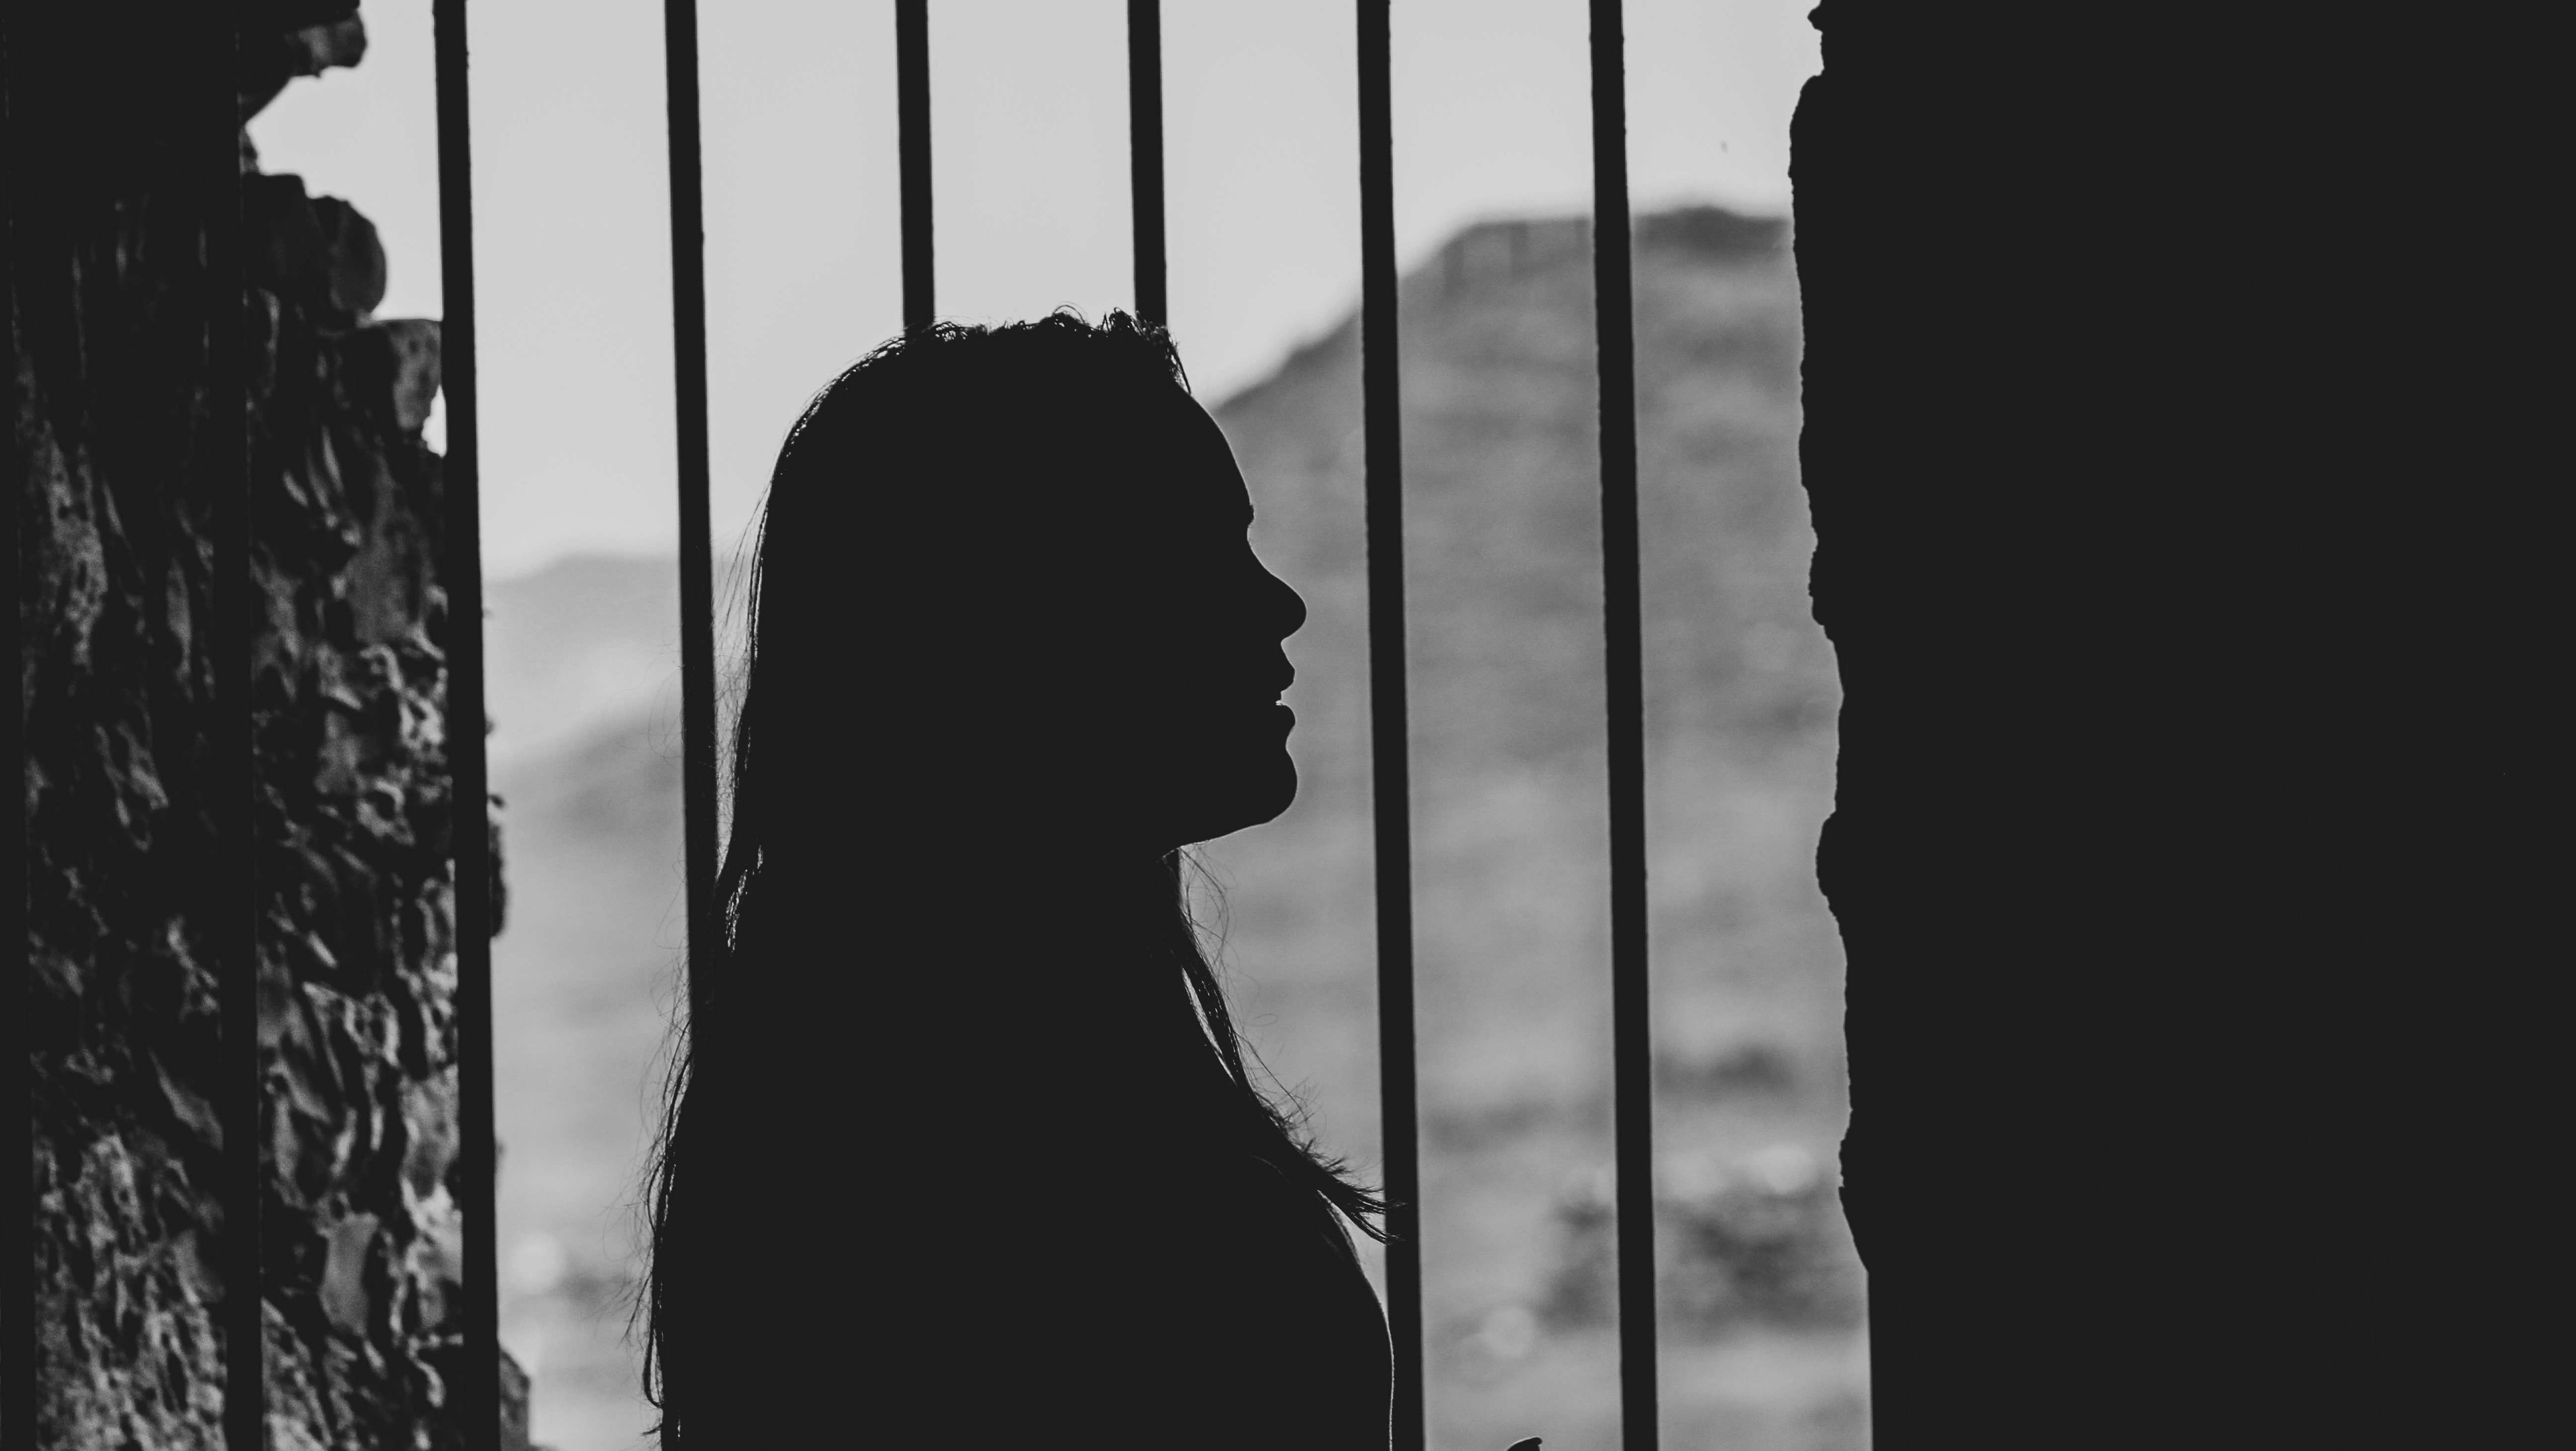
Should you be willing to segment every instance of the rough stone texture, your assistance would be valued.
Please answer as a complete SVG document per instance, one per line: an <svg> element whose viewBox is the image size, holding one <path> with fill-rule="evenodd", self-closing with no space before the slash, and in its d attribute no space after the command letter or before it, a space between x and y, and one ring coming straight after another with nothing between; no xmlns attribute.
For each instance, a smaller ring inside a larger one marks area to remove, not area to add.
<svg viewBox="0 0 2576 1451"><path fill-rule="evenodd" d="M186 182L190 56L180 10L49 10L13 37L9 325L15 376L12 444L23 466L20 567L36 1092L38 1435L44 1447L214 1447L221 1443L219 1043L211 573L206 462L244 434L209 412L205 216ZM242 179L254 581L263 616L254 656L264 1146L263 1265L270 1444L279 1448L461 1446L442 1404L455 1355L461 1223L449 1190L456 1152L454 980L442 640L440 461L419 436L439 373L436 323L372 320L387 271L373 228L347 205L255 171ZM270 7L275 28L243 37L245 113L296 75L355 61L364 41L348 3ZM515 1422L524 1427L524 1380L504 1366Z"/></svg>

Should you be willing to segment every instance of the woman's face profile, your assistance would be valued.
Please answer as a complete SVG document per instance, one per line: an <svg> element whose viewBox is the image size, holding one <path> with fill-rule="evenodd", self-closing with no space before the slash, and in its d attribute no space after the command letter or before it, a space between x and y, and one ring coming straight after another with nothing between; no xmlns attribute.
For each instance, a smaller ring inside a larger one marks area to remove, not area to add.
<svg viewBox="0 0 2576 1451"><path fill-rule="evenodd" d="M1078 644L1063 660L1074 770L1085 777L1079 809L1100 812L1110 833L1157 853L1274 819L1293 801L1298 780L1286 744L1295 719L1280 698L1295 675L1282 643L1305 623L1303 599L1256 558L1248 537L1254 506L1222 431L1203 410L1176 389L1151 405L1137 435L1143 446L1122 456L1084 497L1105 503L1093 528L1077 528L1058 557L1072 573L1070 606L1098 610L1100 627L1058 637Z"/></svg>

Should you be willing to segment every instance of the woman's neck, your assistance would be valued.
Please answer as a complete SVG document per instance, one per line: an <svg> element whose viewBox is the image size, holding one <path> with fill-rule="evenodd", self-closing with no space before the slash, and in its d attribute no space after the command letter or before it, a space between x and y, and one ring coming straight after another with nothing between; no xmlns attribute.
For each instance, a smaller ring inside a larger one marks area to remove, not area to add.
<svg viewBox="0 0 2576 1451"><path fill-rule="evenodd" d="M1196 1067L1189 1053L1208 1053L1187 1000L1183 963L1190 929L1181 915L1168 865L1155 860L1072 851L1050 856L992 848L919 851L907 842L873 868L802 870L782 861L756 878L745 906L746 969L789 1003L819 993L814 1009L859 1026L891 1071L904 1064L940 1080L968 1070L1024 1082L1121 1082L1140 1090Z"/></svg>

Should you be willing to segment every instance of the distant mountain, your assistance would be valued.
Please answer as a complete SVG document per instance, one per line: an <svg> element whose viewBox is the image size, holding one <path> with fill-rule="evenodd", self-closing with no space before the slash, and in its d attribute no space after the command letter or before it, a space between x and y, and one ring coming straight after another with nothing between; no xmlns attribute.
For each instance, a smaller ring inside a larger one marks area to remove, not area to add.
<svg viewBox="0 0 2576 1451"><path fill-rule="evenodd" d="M1419 774L1474 777L1502 765L1575 764L1598 736L1601 654L1597 410L1588 222L1550 219L1489 222L1463 232L1403 283L1401 343L1408 589ZM1796 736L1832 681L1804 601L1808 532L1796 480L1798 304L1782 223L1699 207L1640 219L1635 257L1642 499L1655 732L1669 744L1724 734L1735 746ZM1277 373L1217 409L1253 484L1264 556L1307 595L1315 616L1290 650L1328 670L1365 654L1356 320L1296 352ZM1336 771L1364 764L1365 691L1334 689L1306 736L1315 764Z"/></svg>

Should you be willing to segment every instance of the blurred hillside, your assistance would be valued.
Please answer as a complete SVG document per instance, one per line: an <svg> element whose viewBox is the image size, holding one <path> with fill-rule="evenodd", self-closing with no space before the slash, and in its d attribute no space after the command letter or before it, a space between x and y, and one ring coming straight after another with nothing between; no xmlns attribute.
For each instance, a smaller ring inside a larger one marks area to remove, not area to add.
<svg viewBox="0 0 2576 1451"><path fill-rule="evenodd" d="M1597 456L1588 226L1535 219L1470 228L1403 284L1403 371L1426 1179L1426 1264L1435 1445L1479 1449L1537 1433L1559 1451L1615 1446L1616 1375L1603 1175L1609 1120ZM1812 542L1796 472L1798 300L1781 224L1700 208L1640 219L1636 271L1649 684L1651 880L1659 1031L1668 1441L1678 1447L1839 1448L1866 1444L1858 1277L1832 1192L1842 1116L1839 947L1811 868L1832 793L1834 668L1804 593ZM536 1374L537 1435L569 1451L631 1444L633 1368L615 1342L626 1219L614 1207L639 1165L679 930L673 585L669 562L584 559L493 587L492 696L510 836L513 921L499 946L506 1319ZM1260 553L1309 600L1310 624L1291 642L1301 799L1281 821L1206 847L1231 983L1268 1066L1307 1101L1324 1142L1367 1166L1377 1153L1357 340L1348 322L1216 410L1253 485Z"/></svg>
<svg viewBox="0 0 2576 1451"><path fill-rule="evenodd" d="M669 559L588 556L566 559L536 573L492 581L487 590L487 690L494 723L493 760L504 765L560 753L576 760L590 754L586 739L606 730L613 736L667 695L676 704L676 565Z"/></svg>

